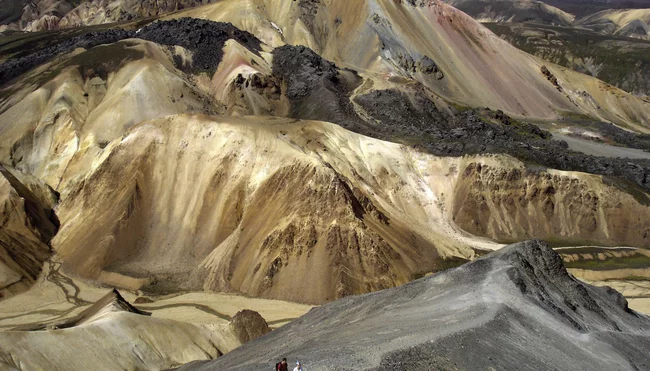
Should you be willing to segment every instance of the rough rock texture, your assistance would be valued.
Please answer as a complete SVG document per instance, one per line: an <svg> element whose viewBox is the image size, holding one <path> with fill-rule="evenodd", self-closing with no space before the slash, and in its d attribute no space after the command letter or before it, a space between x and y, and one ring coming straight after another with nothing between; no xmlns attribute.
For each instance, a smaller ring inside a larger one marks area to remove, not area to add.
<svg viewBox="0 0 650 371"><path fill-rule="evenodd" d="M44 261L50 257L51 253L49 242L58 230L59 222L52 209L57 200L57 195L43 183L36 179L0 164L0 299L25 290L34 283L42 269Z"/></svg>
<svg viewBox="0 0 650 371"><path fill-rule="evenodd" d="M130 21L138 19L153 17L214 2L214 0L80 0L36 0L32 1L20 0L3 0L0 4L2 8L0 12L0 30L27 31L46 31L110 23Z"/></svg>
<svg viewBox="0 0 650 371"><path fill-rule="evenodd" d="M75 5L75 1L69 0L37 0L33 1L23 0L3 0L0 4L0 30L37 31L49 30L57 28L60 18L72 10Z"/></svg>
<svg viewBox="0 0 650 371"><path fill-rule="evenodd" d="M66 272L121 287L158 293L200 289L239 292L258 297L275 298L310 303L321 303L342 297L391 287L474 256L473 243L481 244L461 230L472 227L471 201L484 195L472 193L475 180L467 174L478 162L497 169L494 174L526 171L522 163L507 157L438 158L406 147L358 135L332 124L257 117L239 118L180 115L141 123L108 147L101 162L69 191L57 210L63 224L53 243ZM602 223L630 222L630 228L610 235L591 233L601 243L633 243L643 247L650 246L641 224L648 219L648 205L597 178L583 174L561 174L548 170L555 182L571 184L571 177L586 179L574 193L567 189L566 200L574 196L573 205L589 218L593 206L587 196L597 193L603 202L597 211L606 215ZM530 201L532 220L560 228L566 213L546 213L544 202ZM472 229L476 234L500 237L514 230L522 238L547 232L545 228L516 227ZM480 215L486 222L511 224L529 209L525 206L507 213L496 207ZM537 179L532 177L503 190L502 198L516 197ZM561 238L578 239L593 231L590 226L567 229ZM619 209L633 210L637 219L617 217ZM491 182L486 176L485 185L475 185L489 195ZM469 211L458 210L459 222L453 222L454 212L466 204Z"/></svg>
<svg viewBox="0 0 650 371"><path fill-rule="evenodd" d="M273 50L273 74L282 78L286 86L285 94L291 102L291 109L289 116L297 118L320 120L340 123L345 127L356 127L362 123L354 111L348 95L357 87L361 80L355 72L342 70L333 63L323 58L310 49L303 46L296 46L286 45Z"/></svg>
<svg viewBox="0 0 650 371"><path fill-rule="evenodd" d="M434 75L436 79L441 80L444 76L444 74L433 60L427 56L424 56L417 62L416 67L419 71L426 74L430 74Z"/></svg>
<svg viewBox="0 0 650 371"><path fill-rule="evenodd" d="M262 370L272 367L274 360L285 355L291 360L298 359L311 370L428 370L472 370L480 368L534 370L543 369L579 370L646 369L650 366L645 350L650 346L650 318L628 309L626 300L614 290L586 285L567 273L559 256L543 243L535 240L508 246L474 262L400 287L368 295L345 298L313 310L299 319L214 361L187 365L181 370Z"/></svg>
<svg viewBox="0 0 650 371"><path fill-rule="evenodd" d="M242 344L258 338L270 332L271 330L263 317L257 312L250 310L241 310L231 319L230 326L233 332Z"/></svg>
<svg viewBox="0 0 650 371"><path fill-rule="evenodd" d="M541 72L548 80L550 82L559 90L557 91L562 91L562 88L559 83L557 79L548 69L545 65L542 65L540 69Z"/></svg>
<svg viewBox="0 0 650 371"><path fill-rule="evenodd" d="M58 24L58 28L78 27L88 25L93 25L105 23L122 22L140 18L156 17L168 13L194 7L213 2L215 0L84 0L77 7L63 16Z"/></svg>
<svg viewBox="0 0 650 371"><path fill-rule="evenodd" d="M227 40L233 39L255 52L260 52L260 41L250 33L237 29L229 23L222 23L189 18L182 18L168 21L161 21L155 22L136 31L130 31L119 29L112 29L87 33L67 39L63 41L36 51L27 51L21 55L15 56L0 65L0 86L27 71L50 60L59 55L70 52L77 48L89 49L98 45L114 43L124 39L136 37L163 45L180 46L189 50L193 53L192 62L193 71L207 71L214 72L221 61L223 55L222 48Z"/></svg>
<svg viewBox="0 0 650 371"><path fill-rule="evenodd" d="M28 54L23 56L17 56L5 62L0 65L0 85L3 85L12 79L26 72L35 67L44 63L61 54L70 52L76 48L83 48L88 49L98 45L116 42L126 38L133 37L134 32L118 29L105 30L107 31L90 32L79 36L73 37L61 42L43 49L34 51L27 51Z"/></svg>
<svg viewBox="0 0 650 371"><path fill-rule="evenodd" d="M368 116L381 124L370 130L363 127L350 129L381 139L390 139L398 136L419 138L414 141L432 154L447 156L459 156L465 154L506 153L523 161L561 170L579 171L608 176L615 176L637 185L646 190L650 189L650 161L646 159L609 158L592 156L569 150L565 142L550 140L551 134L531 124L514 122L502 112L473 110L451 115L438 109L429 97L421 90L404 91L394 90L377 90L365 95L356 96L353 101L360 105ZM635 142L641 146L641 136L630 134L636 138ZM486 116L492 120L480 118Z"/></svg>
<svg viewBox="0 0 650 371"><path fill-rule="evenodd" d="M193 53L192 60L194 70L214 72L221 61L223 55L222 48L227 40L232 39L243 45L253 52L260 52L260 41L253 35L245 31L242 31L230 24L190 18L181 18L168 21L158 21L141 29L136 33L135 37L165 45L177 45L187 49Z"/></svg>
<svg viewBox="0 0 650 371"><path fill-rule="evenodd" d="M482 235L506 242L524 239L529 236L555 241L563 240L567 243L579 245L592 243L597 240L604 244L632 246L650 245L650 229L644 221L650 217L647 208L642 206L638 209L623 208L624 200L612 195L616 188L606 187L595 193L589 178L573 179L550 173L515 169L509 170L497 169L473 163L464 169L462 179L456 186L456 203L454 209L454 221L465 230L473 234Z"/></svg>
<svg viewBox="0 0 650 371"><path fill-rule="evenodd" d="M404 167L395 176L377 165L365 165L360 156L382 162L380 153L366 152L360 148L384 146L381 142L361 137L330 124L318 123L290 124L289 120L218 118L177 116L139 125L112 145L104 160L62 202L58 213L64 224L53 243L66 271L85 277L135 289L141 288L161 293L192 289L236 291L259 297L281 298L310 303L319 303L352 294L378 290L407 282L415 275L440 269L444 257L470 257L474 253L467 245L457 242L436 226L416 226L400 221L403 210L388 212L383 206L393 207L383 199L372 196L362 182L371 181L370 170L388 178L386 187L393 187L393 177L404 177L402 182L417 182L416 174ZM398 158L406 158L406 153L394 152ZM352 180L360 175L368 176L367 180ZM349 140L352 147L338 145ZM375 192L386 192L378 184ZM396 150L392 145L383 155ZM178 194L177 189L193 190Z"/></svg>

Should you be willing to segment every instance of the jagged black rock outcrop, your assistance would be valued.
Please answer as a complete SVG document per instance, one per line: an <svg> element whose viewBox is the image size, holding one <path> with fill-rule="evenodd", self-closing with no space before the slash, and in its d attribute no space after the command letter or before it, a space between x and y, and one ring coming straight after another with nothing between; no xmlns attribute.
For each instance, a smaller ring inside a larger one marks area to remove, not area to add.
<svg viewBox="0 0 650 371"><path fill-rule="evenodd" d="M261 49L261 42L253 35L245 31L240 30L230 23L216 22L192 18L181 18L167 21L157 21L136 31L113 29L87 33L69 38L55 44L36 51L25 51L18 57L10 59L0 65L0 86L14 78L52 59L58 55L70 52L77 48L89 49L98 45L114 43L129 38L138 38L169 46L174 45L181 46L193 52L193 70L214 72L221 61L223 56L222 48L227 40L233 39L257 54Z"/></svg>
<svg viewBox="0 0 650 371"><path fill-rule="evenodd" d="M250 33L237 28L230 23L217 22L193 18L180 18L172 20L155 22L143 28L137 33L136 37L163 45L176 45L181 46L193 52L193 66L194 70L214 72L221 61L223 56L222 48L227 40L233 39L255 53L261 51L261 41Z"/></svg>
<svg viewBox="0 0 650 371"><path fill-rule="evenodd" d="M470 263L399 287L361 296L348 297L314 309L302 317L213 361L188 365L182 370L262 370L271 367L278 355L290 354L292 358L299 359L311 370L345 369L354 370L450 370L505 369L529 370L550 369L574 370L649 369L650 363L646 352L650 344L650 318L628 309L624 298L611 289L594 287L578 281L565 270L559 257L546 243L536 240L511 245Z"/></svg>
<svg viewBox="0 0 650 371"><path fill-rule="evenodd" d="M349 93L360 84L361 80L354 71L339 69L335 64L323 58L307 47L287 45L274 49L272 74L282 79L286 85L285 94L292 103L290 116L296 118L312 119L328 121L336 123L351 130L359 131L364 123L355 112L349 98Z"/></svg>

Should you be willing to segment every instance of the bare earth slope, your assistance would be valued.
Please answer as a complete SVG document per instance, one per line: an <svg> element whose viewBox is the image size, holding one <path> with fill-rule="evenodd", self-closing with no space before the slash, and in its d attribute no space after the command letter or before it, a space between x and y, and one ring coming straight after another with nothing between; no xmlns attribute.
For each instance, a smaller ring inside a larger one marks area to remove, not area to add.
<svg viewBox="0 0 650 371"><path fill-rule="evenodd" d="M558 27L526 23L484 23L485 26L505 40L526 52L551 62L598 78L621 89L639 96L650 97L650 82L645 78L650 72L650 42L645 40L602 35L589 30L585 30L572 27Z"/></svg>
<svg viewBox="0 0 650 371"><path fill-rule="evenodd" d="M559 256L538 240L509 246L464 266L396 288L372 294L346 298L313 310L290 324L240 348L213 362L186 365L182 370L265 370L272 366L273 360L282 355L301 360L310 370L374 370L472 370L480 368L531 370L546 369L579 370L621 370L644 369L650 367L646 352L650 342L650 318L628 309L626 300L613 290L586 285L569 275L563 267Z"/></svg>
<svg viewBox="0 0 650 371"><path fill-rule="evenodd" d="M49 243L59 227L59 223L52 209L58 198L53 191L40 181L35 178L0 164L0 231L0 298L24 291L38 278L45 260L51 255Z"/></svg>
<svg viewBox="0 0 650 371"><path fill-rule="evenodd" d="M580 18L576 23L577 26L587 28L602 33L635 38L650 40L650 9L626 9L620 10L605 10Z"/></svg>
<svg viewBox="0 0 650 371"><path fill-rule="evenodd" d="M384 53L362 73L341 69L307 48L283 45L274 49L250 34L223 23L183 19L155 24L116 37L140 36L160 43L130 38L84 50L65 45L67 53L50 55L44 64L29 71L5 87L0 116L0 156L21 170L39 177L62 194L57 212L63 226L52 243L67 272L123 288L161 293L183 290L227 290L256 296L320 303L339 297L391 287L475 256L474 247L494 248L500 245L479 239L486 236L501 242L533 237L648 247L646 194L632 186L634 193L607 178L571 172L532 170L510 157L490 156L440 158L350 132L332 124L253 117L242 119L186 115L191 113L262 114L322 119L389 138L391 134L428 135L434 153L457 156L503 151L506 146L534 161L539 147L555 167L564 161L588 165L576 169L618 176L647 188L647 166L579 156L567 151L534 126L517 126L502 117L500 122L487 124L474 116L453 116L459 113L423 85L448 80L450 71L443 69L441 81L431 62L419 57L414 73L408 62L411 54ZM364 5L381 7L404 27L403 17L414 17L436 34L474 32L482 39L461 38L469 54L471 43L489 40L504 43L472 20L446 5L428 4L424 7L380 2ZM260 39L280 45L288 34L263 21L243 22L241 4L227 1L191 10L198 15L228 17L260 35ZM323 32L313 46L337 55L337 39ZM554 92L561 93L545 75L523 64L521 68ZM386 27L380 15L359 21L358 27ZM287 13L276 20L285 23L305 5L287 3ZM434 46L407 33L392 44L411 41L425 48ZM370 39L397 35L391 27L371 30ZM466 29L447 29L452 23L445 13L464 23ZM299 280L296 271L318 277L313 281ZM335 2L328 17L344 11ZM493 137L493 147L486 149L484 137ZM514 55L529 61L531 57L518 51ZM458 64L477 62L460 58ZM622 94L621 102L634 99Z"/></svg>
<svg viewBox="0 0 650 371"><path fill-rule="evenodd" d="M526 22L557 25L567 26L573 23L575 16L565 12L553 6L547 4L543 1L521 0L501 0L497 1L483 0L445 0L445 2L466 13L481 22Z"/></svg>
<svg viewBox="0 0 650 371"><path fill-rule="evenodd" d="M212 359L248 341L269 332L268 326L260 315L251 311L243 311L234 316L229 324L199 325L162 318L150 317L151 313L142 312L126 301L117 291L113 290L76 316L57 323L0 332L0 367L8 370L19 369L76 370L99 369L109 370L140 369L166 369L199 359Z"/></svg>
<svg viewBox="0 0 650 371"><path fill-rule="evenodd" d="M550 75L542 73L544 62L515 48L489 31L464 13L446 4L436 1L424 1L411 5L408 1L368 0L357 2L334 1L330 4L281 0L271 6L260 0L231 1L228 0L178 13L174 17L188 16L229 22L254 34L265 43L275 47L285 43L306 45L325 58L380 80L393 76L410 78L422 84L443 98L464 106L500 109L512 115L552 119L567 111L591 116L643 131L650 117L650 103L629 95L600 81L557 66L545 63ZM425 56L435 64L442 75L427 73L417 67L418 63L429 63Z"/></svg>
<svg viewBox="0 0 650 371"><path fill-rule="evenodd" d="M0 4L0 32L9 30L14 31L43 31L78 27L128 21L158 16L168 13L201 5L215 0L61 0L38 0L34 1L14 0L3 0Z"/></svg>
<svg viewBox="0 0 650 371"><path fill-rule="evenodd" d="M422 274L446 267L445 260L474 258L473 246L497 247L469 236L462 230L503 241L534 236L582 241L592 239L600 243L650 246L644 222L650 218L650 208L619 189L605 183L601 177L552 171L527 170L520 162L505 156L438 158L398 145L358 135L330 123L256 117L239 118L180 115L142 123L105 148L103 157L80 183L69 191L57 210L63 226L52 242L66 271L121 287L154 290L232 290L256 296L315 303L403 284Z"/></svg>

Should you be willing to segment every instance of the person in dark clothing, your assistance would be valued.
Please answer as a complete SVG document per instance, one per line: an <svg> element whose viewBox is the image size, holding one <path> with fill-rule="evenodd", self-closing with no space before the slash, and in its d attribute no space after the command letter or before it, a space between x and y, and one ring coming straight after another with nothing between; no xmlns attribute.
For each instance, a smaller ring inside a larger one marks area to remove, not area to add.
<svg viewBox="0 0 650 371"><path fill-rule="evenodd" d="M277 363L276 366L276 371L288 371L288 367L287 360L286 358L283 358L282 361Z"/></svg>

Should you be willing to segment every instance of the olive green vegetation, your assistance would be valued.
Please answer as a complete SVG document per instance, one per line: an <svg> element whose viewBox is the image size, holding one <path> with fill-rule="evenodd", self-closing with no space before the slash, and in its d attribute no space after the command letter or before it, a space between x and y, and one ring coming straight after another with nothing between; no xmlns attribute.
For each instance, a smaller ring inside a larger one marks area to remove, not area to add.
<svg viewBox="0 0 650 371"><path fill-rule="evenodd" d="M650 68L650 41L631 38L603 35L591 31L573 28L534 24L506 23L483 23L487 28L516 47L553 63L585 73L592 75L610 84L629 92L644 97L650 96Z"/></svg>
<svg viewBox="0 0 650 371"><path fill-rule="evenodd" d="M576 268L589 270L600 271L623 269L650 268L650 257L642 254L636 254L631 256L621 257L609 257L605 260L593 259L581 259L574 261L564 262L565 268Z"/></svg>
<svg viewBox="0 0 650 371"><path fill-rule="evenodd" d="M580 246L578 247L558 248L554 249L558 254L562 255L581 254L595 254L607 252L631 251L630 249L624 248L606 248L595 246Z"/></svg>
<svg viewBox="0 0 650 371"><path fill-rule="evenodd" d="M650 278L639 276L627 276L623 278L609 279L604 280L606 281L650 281Z"/></svg>
<svg viewBox="0 0 650 371"><path fill-rule="evenodd" d="M603 177L603 183L610 186L613 186L634 197L636 201L645 206L650 206L650 196L642 189L636 184L631 181L619 178L613 177Z"/></svg>

